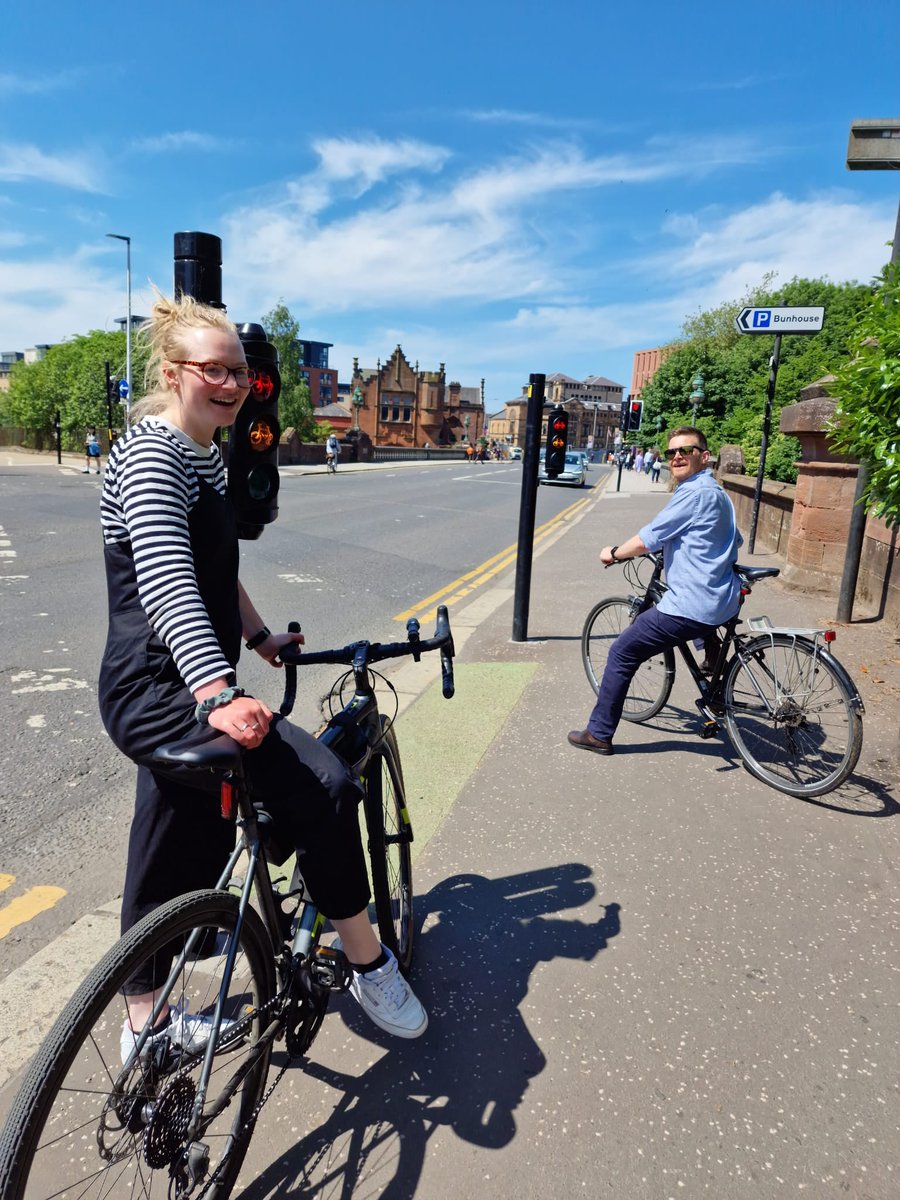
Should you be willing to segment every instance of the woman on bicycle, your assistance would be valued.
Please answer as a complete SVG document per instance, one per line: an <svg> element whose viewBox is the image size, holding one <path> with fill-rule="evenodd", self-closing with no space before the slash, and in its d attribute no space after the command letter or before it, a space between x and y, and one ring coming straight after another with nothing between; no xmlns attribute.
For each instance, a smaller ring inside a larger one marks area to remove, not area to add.
<svg viewBox="0 0 900 1200"><path fill-rule="evenodd" d="M218 815L218 781L210 774L184 768L161 771L150 758L159 744L226 733L245 749L245 769L253 797L270 812L280 833L297 846L299 867L315 904L332 920L354 972L351 991L369 1016L382 1028L405 1038L423 1034L428 1018L388 951L380 945L367 915L369 888L356 811L362 790L345 763L306 732L273 715L268 707L236 686L241 639L276 668L281 647L303 636L270 633L238 579L238 543L232 508L226 497L222 460L213 438L218 427L231 426L251 384L242 344L226 314L187 297L174 301L159 297L149 327L148 395L134 408L134 424L111 451L102 494L101 515L109 604L109 632L100 674L100 714L112 740L137 766L137 789L122 904L122 932L161 903L186 891L215 885L234 844L234 829ZM123 1056L148 1017L168 968L164 962L149 976L134 977L126 991L130 1019L123 1030ZM208 1039L209 1018L172 1011L162 1017L168 1036L195 1051Z"/></svg>

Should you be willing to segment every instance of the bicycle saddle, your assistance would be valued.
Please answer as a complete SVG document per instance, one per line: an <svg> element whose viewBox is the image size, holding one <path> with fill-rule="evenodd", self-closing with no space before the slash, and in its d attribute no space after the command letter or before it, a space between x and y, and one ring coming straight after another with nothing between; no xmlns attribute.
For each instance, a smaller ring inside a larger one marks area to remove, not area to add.
<svg viewBox="0 0 900 1200"><path fill-rule="evenodd" d="M733 569L750 583L753 583L763 579L778 576L780 573L780 569L776 567L758 567L746 566L736 563Z"/></svg>
<svg viewBox="0 0 900 1200"><path fill-rule="evenodd" d="M222 734L210 740L198 741L187 739L180 742L167 744L157 748L153 754L153 761L161 765L178 765L209 769L227 770L234 769L240 763L241 751L239 744L226 734Z"/></svg>

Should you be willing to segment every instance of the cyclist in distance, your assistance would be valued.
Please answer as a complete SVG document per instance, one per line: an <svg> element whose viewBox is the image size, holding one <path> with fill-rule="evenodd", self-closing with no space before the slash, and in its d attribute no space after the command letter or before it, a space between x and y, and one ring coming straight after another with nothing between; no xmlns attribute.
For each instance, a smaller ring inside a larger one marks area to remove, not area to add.
<svg viewBox="0 0 900 1200"><path fill-rule="evenodd" d="M716 627L733 617L740 604L740 583L733 569L742 540L731 502L708 469L709 455L705 434L695 427L683 426L671 431L665 456L677 486L671 500L652 521L620 545L603 547L598 557L605 566L652 552L663 551L667 589L659 603L640 613L612 644L594 708L585 729L568 733L568 742L574 746L607 756L614 752L612 739L621 717L628 687L639 666L662 650L696 638L711 643L716 639Z"/></svg>
<svg viewBox="0 0 900 1200"><path fill-rule="evenodd" d="M339 463L340 451L340 444L335 434L331 433L327 439L326 444L326 455L330 456L333 467L336 469Z"/></svg>
<svg viewBox="0 0 900 1200"><path fill-rule="evenodd" d="M212 773L182 768L161 770L150 762L153 750L164 743L229 735L245 749L244 766L253 798L272 815L279 838L297 847L298 865L313 901L333 922L354 972L351 991L378 1026L402 1037L417 1037L427 1028L427 1014L399 972L396 960L379 942L367 914L369 888L357 814L362 788L348 766L325 746L236 686L241 641L276 668L280 649L303 635L270 633L239 581L238 539L219 450L212 440L218 427L231 425L249 392L251 378L237 330L224 313L185 296L175 301L159 296L146 334L150 347L146 396L134 407L134 423L111 451L101 498L101 518L108 589L109 628L98 684L102 720L114 744L137 765L137 788L122 904L122 933L167 899L215 884L234 845L234 827L219 816L218 782ZM171 962L161 962L132 979L125 990L129 1014L122 1035L123 1058L153 1009L156 989L165 981ZM195 1053L209 1039L210 1018L173 1010L160 1016L169 1038Z"/></svg>

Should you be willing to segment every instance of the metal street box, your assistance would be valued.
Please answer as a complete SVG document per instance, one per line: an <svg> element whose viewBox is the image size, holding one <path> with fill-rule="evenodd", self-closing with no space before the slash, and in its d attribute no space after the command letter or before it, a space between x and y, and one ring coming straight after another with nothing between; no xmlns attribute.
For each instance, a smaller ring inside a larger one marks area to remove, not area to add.
<svg viewBox="0 0 900 1200"><path fill-rule="evenodd" d="M867 119L855 121L851 125L846 164L850 170L880 170L900 167L900 119Z"/></svg>

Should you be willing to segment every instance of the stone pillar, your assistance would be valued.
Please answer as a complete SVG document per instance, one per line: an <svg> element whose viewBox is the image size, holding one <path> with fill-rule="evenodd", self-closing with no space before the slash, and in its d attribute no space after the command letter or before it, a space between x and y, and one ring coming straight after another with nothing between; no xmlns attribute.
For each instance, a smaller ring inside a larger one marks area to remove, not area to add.
<svg viewBox="0 0 900 1200"><path fill-rule="evenodd" d="M851 511L855 493L857 470L856 460L834 454L829 447L827 427L838 402L828 393L828 384L835 377L827 376L801 389L799 402L782 409L780 420L780 430L799 439L801 448L792 520L783 575L790 582L837 596L845 557Z"/></svg>

